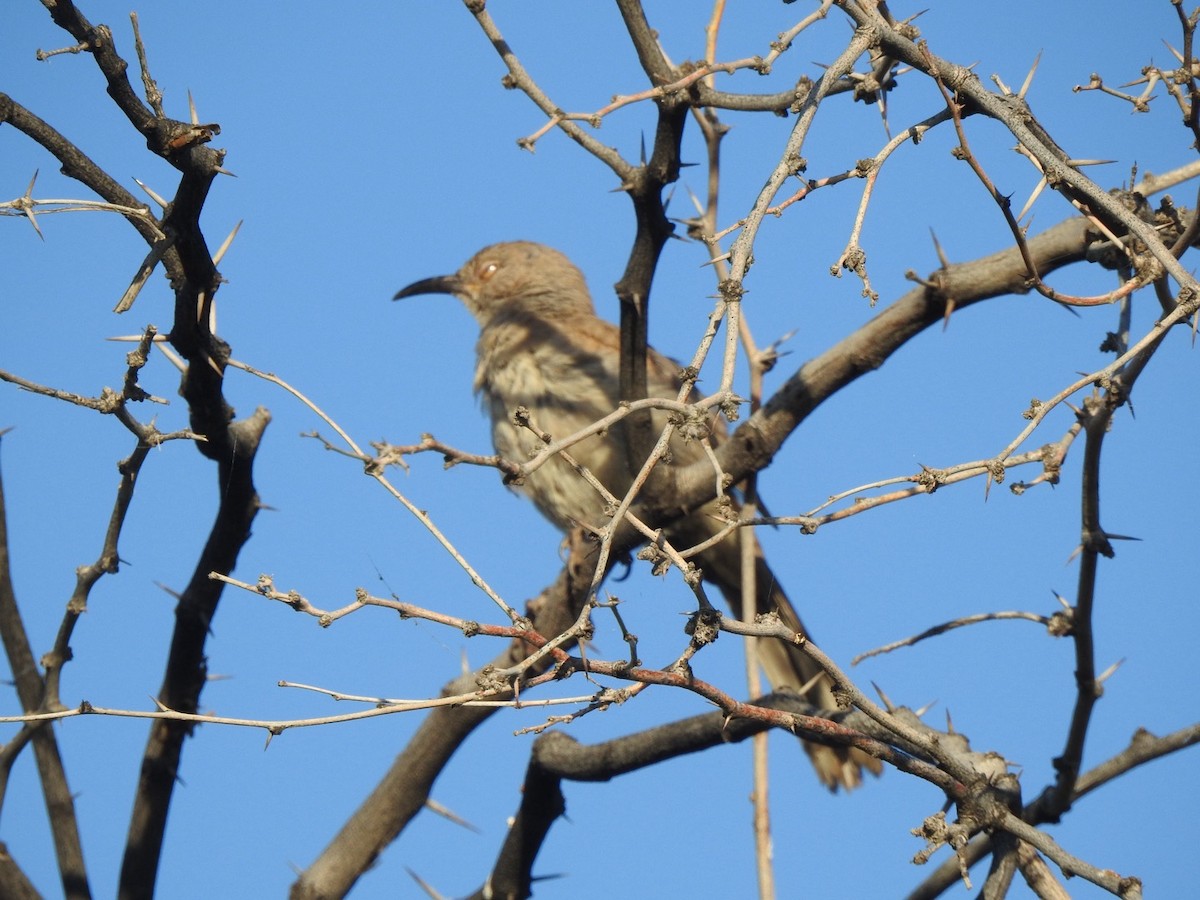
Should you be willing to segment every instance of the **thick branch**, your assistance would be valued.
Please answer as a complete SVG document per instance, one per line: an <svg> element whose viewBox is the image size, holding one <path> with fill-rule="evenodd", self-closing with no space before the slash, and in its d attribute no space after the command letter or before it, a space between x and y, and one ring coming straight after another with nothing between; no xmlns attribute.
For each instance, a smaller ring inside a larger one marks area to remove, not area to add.
<svg viewBox="0 0 1200 900"><path fill-rule="evenodd" d="M176 622L159 699L168 709L196 713L207 675L204 647L224 584L208 577L210 572L230 573L250 533L250 525L260 505L252 480L252 463L270 416L261 408L251 418L230 425L219 437L226 454L218 460L216 484L221 500L218 515L190 582L181 595L175 611ZM178 779L184 739L191 734L192 724L158 719L152 727L140 772L121 874L119 895L123 898L152 897L172 793Z"/></svg>
<svg viewBox="0 0 1200 900"><path fill-rule="evenodd" d="M938 290L924 286L912 290L860 328L802 366L756 413L734 431L716 452L722 468L735 482L767 466L784 442L817 407L842 388L879 367L912 338L931 325L943 321L949 302L958 310L988 299L1026 291L1025 267L1017 248L1010 248L990 256L937 271L929 280ZM1048 272L1066 264L1082 260L1093 237L1083 219L1070 219L1029 240L1029 249L1039 263L1040 271ZM681 472L672 504L692 509L712 498L711 469L704 464ZM662 516L649 515L648 521L658 522Z"/></svg>
<svg viewBox="0 0 1200 900"><path fill-rule="evenodd" d="M663 188L678 178L680 163L680 148L689 105L674 99L658 100L658 120L653 151L649 161L635 170L627 188L635 210L636 234L624 274L614 287L620 303L619 397L623 400L635 401L647 397L647 350L650 289L662 250L673 231L673 225L668 220L662 198ZM637 475L637 461L647 459L655 440L650 414L634 415L621 435L628 444L627 459L632 467L631 476Z"/></svg>
<svg viewBox="0 0 1200 900"><path fill-rule="evenodd" d="M155 226L147 208L70 141L50 125L15 101L8 94L0 93L0 123L8 123L38 143L59 161L63 174L81 182L109 203L122 207L146 209L147 216L125 216L138 232L152 246L161 236L159 229Z"/></svg>
<svg viewBox="0 0 1200 900"><path fill-rule="evenodd" d="M389 843L399 835L427 800L433 784L462 742L494 712L494 708L464 707L437 709L430 713L381 781L312 865L294 883L289 896L294 900L343 897ZM569 564L556 581L529 604L527 611L535 629L544 635L557 635L569 628L581 609L591 582L591 571L577 571ZM506 670L520 663L528 653L524 644L515 641L485 669ZM444 693L470 691L484 670L459 678L444 689Z"/></svg>

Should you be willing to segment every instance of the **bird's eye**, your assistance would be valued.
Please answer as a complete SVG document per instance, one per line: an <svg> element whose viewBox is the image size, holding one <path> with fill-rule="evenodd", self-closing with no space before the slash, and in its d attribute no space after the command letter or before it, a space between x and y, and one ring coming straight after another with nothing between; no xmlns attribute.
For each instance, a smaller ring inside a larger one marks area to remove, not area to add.
<svg viewBox="0 0 1200 900"><path fill-rule="evenodd" d="M499 263L489 261L480 265L477 275L480 281L487 281L491 279L500 268Z"/></svg>

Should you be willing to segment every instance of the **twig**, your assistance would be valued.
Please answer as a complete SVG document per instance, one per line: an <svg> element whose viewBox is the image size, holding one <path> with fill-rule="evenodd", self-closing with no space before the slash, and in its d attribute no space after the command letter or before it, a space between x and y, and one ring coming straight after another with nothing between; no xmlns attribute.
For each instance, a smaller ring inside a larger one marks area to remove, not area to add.
<svg viewBox="0 0 1200 900"><path fill-rule="evenodd" d="M923 640L941 635L955 629L985 622L1007 620L1024 620L1038 623L1051 630L1056 618L1023 611L1007 611L971 615L958 618L932 627L915 635L870 650L857 655L851 661L852 666L856 665L868 658L890 652L902 647L913 646Z"/></svg>
<svg viewBox="0 0 1200 900"><path fill-rule="evenodd" d="M306 396L281 378L270 373L263 372L249 365L231 360L230 364L247 372L277 385L292 395L324 421L343 439L353 452L354 457L364 462L365 474L373 478L432 534L435 539L451 556L464 571L475 585L515 623L523 622L523 617L500 596L464 557L424 510L419 509L384 476L384 466L376 458L364 453L355 441L337 423Z"/></svg>

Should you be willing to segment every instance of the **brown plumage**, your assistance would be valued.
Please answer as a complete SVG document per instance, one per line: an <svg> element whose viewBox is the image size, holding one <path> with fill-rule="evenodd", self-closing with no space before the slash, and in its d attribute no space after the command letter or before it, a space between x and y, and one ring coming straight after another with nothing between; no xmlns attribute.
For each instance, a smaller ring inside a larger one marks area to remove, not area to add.
<svg viewBox="0 0 1200 900"><path fill-rule="evenodd" d="M451 293L463 302L480 325L474 385L491 416L494 447L504 458L524 460L543 447L537 437L511 420L518 405L528 408L537 427L559 439L574 433L612 412L618 405L619 329L596 316L582 273L560 252L533 242L507 242L483 248L455 274L421 280L397 292L396 299L426 293ZM555 458L531 474L520 488L552 522L565 531L579 523L601 526L607 521L603 499L564 460ZM812 682L804 697L818 708L836 709L828 678L799 648L776 641L759 641L759 658L773 687L797 689ZM632 482L624 438L615 431L581 440L568 451L617 497L623 496ZM718 587L738 615L741 610L740 549L735 535L696 557L705 579ZM856 751L805 743L821 781L832 789L858 786L863 764L878 773L878 762ZM808 634L756 544L756 611L777 611L788 628ZM676 548L685 549L712 537L722 525L714 502L672 523L665 534ZM678 366L651 348L646 363L649 396L675 399L679 390ZM700 443L677 438L670 447L674 465L686 465L704 457ZM666 412L654 413L656 432L666 424Z"/></svg>

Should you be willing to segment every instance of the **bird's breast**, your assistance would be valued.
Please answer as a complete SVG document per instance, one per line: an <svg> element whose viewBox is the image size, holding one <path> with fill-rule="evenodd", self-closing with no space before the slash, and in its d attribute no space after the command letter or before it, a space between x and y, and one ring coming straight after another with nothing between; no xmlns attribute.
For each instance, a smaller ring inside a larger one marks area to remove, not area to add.
<svg viewBox="0 0 1200 900"><path fill-rule="evenodd" d="M546 446L537 433L513 421L518 407L528 409L532 427L558 441L580 432L615 409L615 378L602 366L593 365L547 340L528 341L514 340L480 342L475 385L493 425L493 440L497 454L518 462L528 461ZM532 499L546 517L565 530L577 522L603 525L605 501L566 460L554 457L530 474L519 488ZM619 495L627 489L630 478L612 444L620 436L602 432L585 437L566 451L611 491Z"/></svg>

